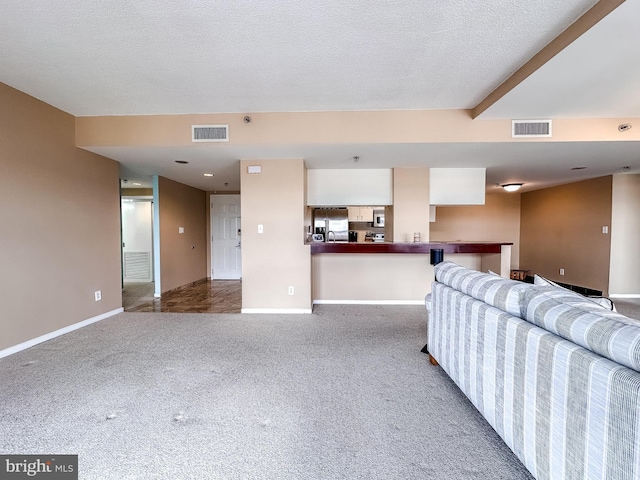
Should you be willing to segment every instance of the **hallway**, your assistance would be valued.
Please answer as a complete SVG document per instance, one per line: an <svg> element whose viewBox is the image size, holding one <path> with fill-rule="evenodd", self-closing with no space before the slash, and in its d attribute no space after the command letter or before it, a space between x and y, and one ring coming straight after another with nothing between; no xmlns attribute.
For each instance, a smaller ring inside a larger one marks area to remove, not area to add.
<svg viewBox="0 0 640 480"><path fill-rule="evenodd" d="M204 279L186 286L163 294L161 298L153 298L154 283L126 283L123 292L123 306L126 312L153 312L176 313L241 313L242 284L240 280L212 280Z"/></svg>

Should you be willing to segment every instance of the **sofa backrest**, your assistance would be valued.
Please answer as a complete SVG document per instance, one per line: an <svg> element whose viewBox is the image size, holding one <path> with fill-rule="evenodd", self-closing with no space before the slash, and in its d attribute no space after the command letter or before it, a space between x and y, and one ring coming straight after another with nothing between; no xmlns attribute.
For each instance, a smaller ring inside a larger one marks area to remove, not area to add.
<svg viewBox="0 0 640 480"><path fill-rule="evenodd" d="M550 286L537 286L466 268L449 261L438 263L434 268L436 281L523 319L606 358L640 372L640 322L604 308L585 297L569 290Z"/></svg>
<svg viewBox="0 0 640 480"><path fill-rule="evenodd" d="M522 318L527 321L613 361L640 372L640 322L606 309L577 294L552 287L535 286L525 292L522 307Z"/></svg>
<svg viewBox="0 0 640 480"><path fill-rule="evenodd" d="M434 266L435 276L437 281L493 306L501 309L517 317L522 317L521 308L525 291L534 286L533 285L501 277L497 275L484 273L461 266L449 261L444 261Z"/></svg>

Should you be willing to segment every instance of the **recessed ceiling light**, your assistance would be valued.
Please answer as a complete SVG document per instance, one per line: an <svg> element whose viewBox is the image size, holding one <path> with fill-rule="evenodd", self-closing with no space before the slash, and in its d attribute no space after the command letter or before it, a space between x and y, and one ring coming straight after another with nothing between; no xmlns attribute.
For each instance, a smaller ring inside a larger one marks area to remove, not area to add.
<svg viewBox="0 0 640 480"><path fill-rule="evenodd" d="M206 177L212 177L215 175L211 173L204 173L203 175Z"/></svg>
<svg viewBox="0 0 640 480"><path fill-rule="evenodd" d="M585 166L581 166L577 167L572 167L571 170L582 170L588 168Z"/></svg>
<svg viewBox="0 0 640 480"><path fill-rule="evenodd" d="M175 163L182 164L186 164L190 163L188 161L180 160L176 160Z"/></svg>

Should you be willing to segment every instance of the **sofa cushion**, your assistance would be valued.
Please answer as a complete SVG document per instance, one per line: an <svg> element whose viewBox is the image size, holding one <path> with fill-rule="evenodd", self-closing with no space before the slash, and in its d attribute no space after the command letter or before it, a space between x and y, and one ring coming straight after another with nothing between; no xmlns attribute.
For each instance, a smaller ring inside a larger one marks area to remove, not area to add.
<svg viewBox="0 0 640 480"><path fill-rule="evenodd" d="M539 275L535 274L534 277L534 284L541 286L553 286L561 290L574 293L574 294L578 295L577 293L570 290L558 284ZM588 297L582 296L582 297L599 305L607 309L612 311L616 311L615 305L613 304L612 300L606 297Z"/></svg>
<svg viewBox="0 0 640 480"><path fill-rule="evenodd" d="M608 310L571 291L562 291L554 287L534 286L524 293L522 310L524 319L604 357L640 372L640 322Z"/></svg>
<svg viewBox="0 0 640 480"><path fill-rule="evenodd" d="M494 275L472 270L449 261L444 261L434 266L435 276L437 281L493 306L501 309L517 317L522 315L521 308L524 292L534 285L528 284Z"/></svg>

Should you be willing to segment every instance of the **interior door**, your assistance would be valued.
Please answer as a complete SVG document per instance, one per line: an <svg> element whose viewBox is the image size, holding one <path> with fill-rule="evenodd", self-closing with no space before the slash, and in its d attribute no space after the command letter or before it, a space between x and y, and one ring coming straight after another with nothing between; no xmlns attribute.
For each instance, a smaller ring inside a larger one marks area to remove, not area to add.
<svg viewBox="0 0 640 480"><path fill-rule="evenodd" d="M240 195L211 195L211 233L212 243L211 247L212 279L240 279L242 274L241 222L240 201Z"/></svg>

